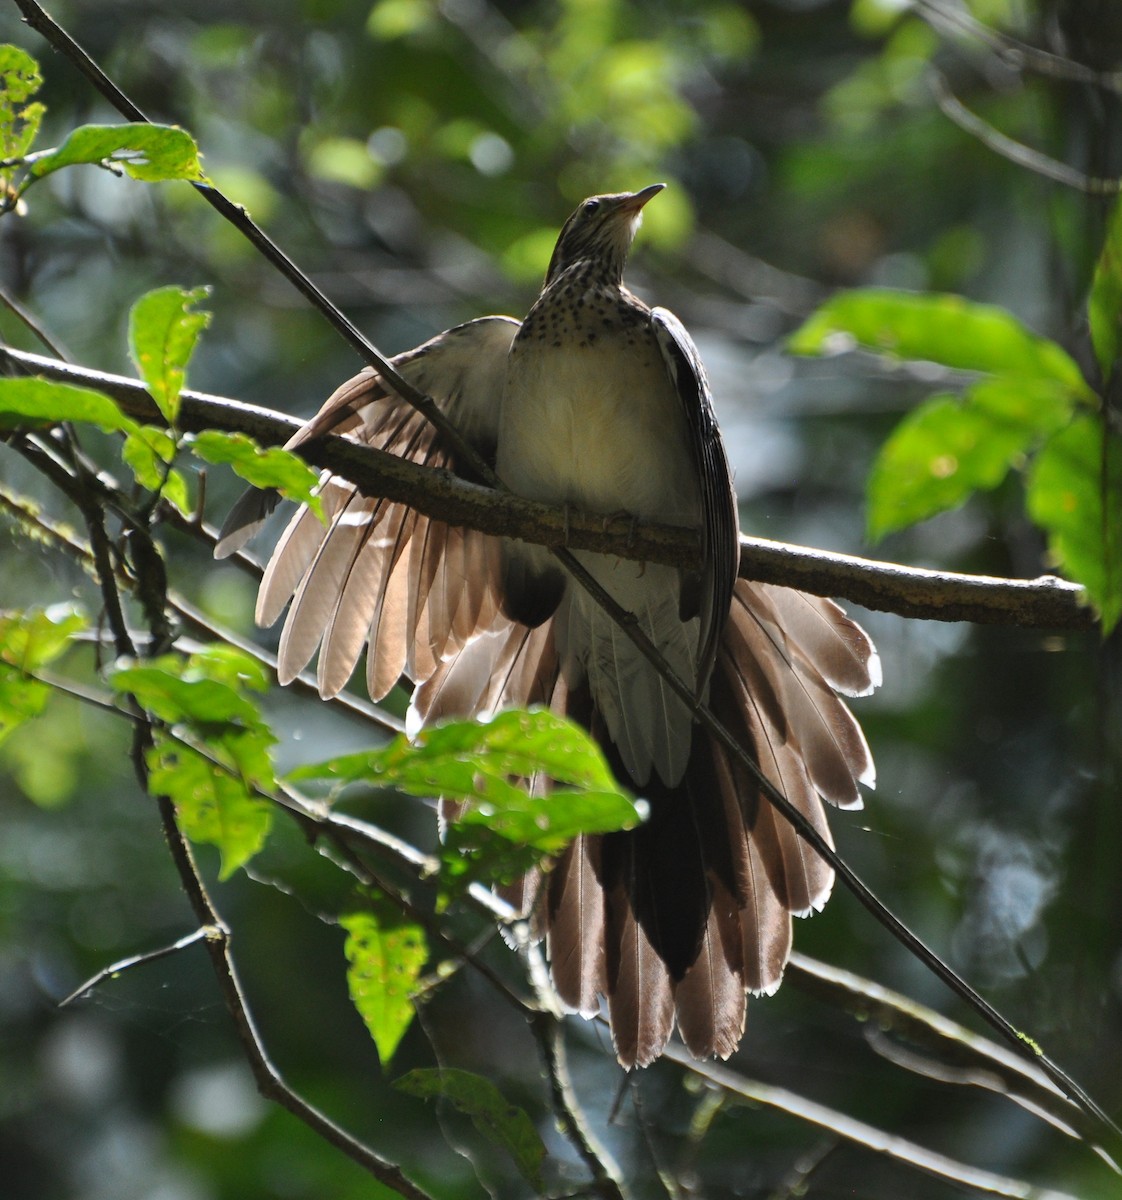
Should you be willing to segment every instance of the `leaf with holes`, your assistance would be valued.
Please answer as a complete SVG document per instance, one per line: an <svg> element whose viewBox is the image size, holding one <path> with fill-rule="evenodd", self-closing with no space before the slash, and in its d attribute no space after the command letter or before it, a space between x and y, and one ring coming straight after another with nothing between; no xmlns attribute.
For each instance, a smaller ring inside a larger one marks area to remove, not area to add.
<svg viewBox="0 0 1122 1200"><path fill-rule="evenodd" d="M347 977L350 996L373 1039L383 1066L388 1065L414 1016L413 993L428 954L424 931L420 926L407 921L384 905L375 905L375 909L354 912L340 917L340 924L346 931L345 951L348 963Z"/></svg>
<svg viewBox="0 0 1122 1200"><path fill-rule="evenodd" d="M344 756L298 768L287 777L294 782L325 779L338 787L354 782L398 789L420 797L439 797L468 805L456 821L486 826L511 842L554 854L577 834L610 832L639 825L643 812L629 795L616 784L599 747L586 731L546 710L508 710L487 721L449 721L422 732L414 742L400 736L380 750ZM519 782L544 777L569 787L535 795Z"/></svg>
<svg viewBox="0 0 1122 1200"><path fill-rule="evenodd" d="M46 108L39 102L27 103L43 84L38 62L21 48L8 44L0 45L0 159L19 159L28 153L37 135ZM9 179L12 167L2 171L3 176Z"/></svg>

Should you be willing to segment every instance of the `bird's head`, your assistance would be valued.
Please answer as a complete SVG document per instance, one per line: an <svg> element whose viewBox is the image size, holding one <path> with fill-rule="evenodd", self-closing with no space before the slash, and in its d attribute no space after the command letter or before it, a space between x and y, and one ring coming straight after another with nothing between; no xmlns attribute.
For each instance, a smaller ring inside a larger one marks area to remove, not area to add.
<svg viewBox="0 0 1122 1200"><path fill-rule="evenodd" d="M598 264L611 282L620 282L628 253L641 220L641 212L646 203L666 187L661 182L632 193L609 194L591 197L583 201L567 220L560 233L545 279L547 286L569 267L580 261L592 261Z"/></svg>

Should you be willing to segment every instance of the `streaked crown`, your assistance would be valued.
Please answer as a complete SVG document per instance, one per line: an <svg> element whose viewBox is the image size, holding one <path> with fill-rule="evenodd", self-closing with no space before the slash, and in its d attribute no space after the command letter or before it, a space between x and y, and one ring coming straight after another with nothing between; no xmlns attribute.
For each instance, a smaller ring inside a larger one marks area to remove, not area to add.
<svg viewBox="0 0 1122 1200"><path fill-rule="evenodd" d="M569 217L561 231L545 279L545 287L549 285L574 264L588 262L610 282L620 283L627 256L641 220L641 209L666 186L659 182L637 192L600 195L585 199Z"/></svg>

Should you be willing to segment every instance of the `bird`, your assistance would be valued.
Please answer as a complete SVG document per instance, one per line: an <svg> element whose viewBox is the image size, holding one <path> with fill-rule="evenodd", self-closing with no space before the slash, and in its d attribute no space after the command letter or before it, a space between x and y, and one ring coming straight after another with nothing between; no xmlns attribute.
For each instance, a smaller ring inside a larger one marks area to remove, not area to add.
<svg viewBox="0 0 1122 1200"><path fill-rule="evenodd" d="M255 612L259 625L273 625L288 606L278 652L280 682L291 682L319 651L317 679L325 698L345 687L365 646L368 692L378 701L403 677L413 683L410 729L453 717L488 717L505 708L540 705L578 721L597 739L617 777L648 803L648 819L633 830L581 837L505 894L545 943L554 990L566 1009L590 1018L605 1008L617 1057L624 1068L648 1066L661 1055L675 1029L694 1058L730 1057L744 1034L748 996L777 989L792 946L792 918L822 909L834 874L763 795L757 778L695 719L694 713L548 549L447 524L325 473L319 486L327 527L305 506L290 519L264 571ZM562 227L538 298L524 319L488 315L456 326L391 360L399 375L434 401L513 493L563 506L700 529L703 554L695 569L639 562L591 551L572 552L595 580L632 617L686 687L753 756L761 773L829 841L825 806L861 807L861 785L874 787L875 771L867 740L842 697L865 696L882 680L879 656L867 634L831 600L740 577L737 500L704 366L689 333L670 311L647 304L623 284L624 268L646 205L665 185L595 196L580 202ZM371 367L337 389L288 445L293 450L333 432L432 467L471 473L442 436ZM252 492L230 512L216 553L231 554L259 528L276 497Z"/></svg>

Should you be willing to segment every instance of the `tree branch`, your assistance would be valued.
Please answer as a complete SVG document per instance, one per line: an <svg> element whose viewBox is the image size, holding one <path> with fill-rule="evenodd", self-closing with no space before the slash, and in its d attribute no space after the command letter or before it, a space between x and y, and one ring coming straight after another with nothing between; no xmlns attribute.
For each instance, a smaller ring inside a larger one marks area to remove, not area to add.
<svg viewBox="0 0 1122 1200"><path fill-rule="evenodd" d="M964 1164L781 1088L750 1079L722 1064L694 1061L683 1046L671 1042L664 1054L696 1076L712 1083L734 1096L787 1113L834 1136L923 1173L970 1190L1013 1200L1076 1200L1070 1194L1042 1188L1034 1190L1024 1183Z"/></svg>
<svg viewBox="0 0 1122 1200"><path fill-rule="evenodd" d="M741 536L740 577L797 588L818 595L839 597L905 617L1069 630L1093 629L1096 623L1078 585L1049 576L1020 580L925 570ZM689 529L648 523L633 524L629 518L562 510L465 481L447 471L430 469L334 436L300 448L301 456L314 466L328 469L367 491L403 503L448 522L553 547L595 550L620 557L686 567L696 566L700 552L699 534ZM280 445L301 427L298 420L259 407L203 393L183 391L179 424L188 433L210 428L246 433L265 446ZM100 390L113 397L125 412L141 421L160 421L158 411L141 382L0 346L0 368Z"/></svg>

